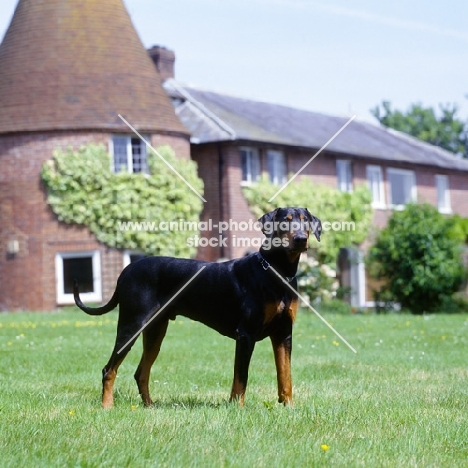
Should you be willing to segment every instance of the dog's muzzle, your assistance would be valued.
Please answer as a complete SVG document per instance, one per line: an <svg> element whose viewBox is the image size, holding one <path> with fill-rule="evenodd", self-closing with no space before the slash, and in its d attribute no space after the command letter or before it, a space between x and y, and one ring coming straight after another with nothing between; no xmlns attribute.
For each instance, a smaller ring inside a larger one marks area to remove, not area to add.
<svg viewBox="0 0 468 468"><path fill-rule="evenodd" d="M308 246L308 239L307 235L303 234L298 234L293 237L293 241L292 250L296 250L302 252L307 250Z"/></svg>

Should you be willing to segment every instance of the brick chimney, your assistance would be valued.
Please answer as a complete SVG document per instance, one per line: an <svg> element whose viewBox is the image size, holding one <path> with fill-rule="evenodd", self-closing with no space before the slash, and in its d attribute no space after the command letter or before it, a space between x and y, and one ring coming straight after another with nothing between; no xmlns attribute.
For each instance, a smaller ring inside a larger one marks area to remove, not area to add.
<svg viewBox="0 0 468 468"><path fill-rule="evenodd" d="M174 78L175 76L174 72L175 60L175 53L171 50L164 47L156 45L147 50L150 56L155 64L158 71L163 82L169 78Z"/></svg>

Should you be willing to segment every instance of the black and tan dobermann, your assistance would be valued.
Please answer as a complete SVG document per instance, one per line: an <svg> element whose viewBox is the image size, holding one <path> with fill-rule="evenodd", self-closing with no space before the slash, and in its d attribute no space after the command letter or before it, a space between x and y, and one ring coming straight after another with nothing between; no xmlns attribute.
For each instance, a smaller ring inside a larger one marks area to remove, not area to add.
<svg viewBox="0 0 468 468"><path fill-rule="evenodd" d="M143 353L135 375L140 395L145 405L152 405L148 386L151 367L158 355L170 319L175 319L176 315L182 315L203 323L221 334L236 340L234 377L230 399L237 400L242 406L247 384L249 364L256 342L270 336L273 348L277 372L279 402L292 405L292 388L290 366L292 339L292 328L297 308L297 295L276 275L276 271L296 290L297 284L295 277L301 253L307 250L310 231L320 241L321 223L306 208L279 208L258 219L266 238L258 252L238 259L217 263L167 257L147 257L129 265L122 272L117 282L116 290L108 304L95 308L86 307L80 299L77 283L74 289L75 303L86 313L92 315L102 315L120 305L115 348L108 363L103 370L103 384L102 405L106 408L113 406L113 386L119 366L136 340L135 334L164 306L163 311L143 329ZM180 291L203 267L205 267L190 284Z"/></svg>

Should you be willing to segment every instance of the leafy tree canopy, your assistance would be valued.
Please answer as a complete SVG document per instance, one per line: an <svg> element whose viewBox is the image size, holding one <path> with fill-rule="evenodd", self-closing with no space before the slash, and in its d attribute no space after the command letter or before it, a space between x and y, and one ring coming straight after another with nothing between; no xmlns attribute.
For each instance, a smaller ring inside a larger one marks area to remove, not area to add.
<svg viewBox="0 0 468 468"><path fill-rule="evenodd" d="M445 149L453 153L464 157L468 157L468 125L457 116L458 108L456 105L440 105L440 116L432 107L425 107L421 104L412 104L407 112L392 109L391 103L383 100L382 104L377 106L371 110L372 115L383 125L408 134L413 136L421 140Z"/></svg>
<svg viewBox="0 0 468 468"><path fill-rule="evenodd" d="M148 153L149 174L131 174L127 172L114 173L111 169L111 157L102 145L98 146L91 144L74 151L70 148L66 150L56 150L53 155L53 159L46 162L42 169L42 179L47 189L47 201L60 221L87 226L99 241L111 247L134 250L153 255L159 254L189 257L195 254L195 248L187 245L187 237L199 233L194 230L160 229L156 226L160 222L175 222L184 221L198 223L203 203L167 166L153 151ZM196 165L193 161L177 159L172 149L166 145L157 150L170 164L177 167L179 173L199 191L203 191L203 183L197 175ZM131 227L123 230L123 223L135 222L156 223Z"/></svg>

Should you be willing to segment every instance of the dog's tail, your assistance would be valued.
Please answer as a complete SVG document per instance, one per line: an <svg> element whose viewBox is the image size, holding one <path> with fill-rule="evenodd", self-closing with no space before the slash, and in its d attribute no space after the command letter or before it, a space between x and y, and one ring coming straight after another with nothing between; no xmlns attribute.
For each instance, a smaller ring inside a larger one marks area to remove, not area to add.
<svg viewBox="0 0 468 468"><path fill-rule="evenodd" d="M105 305L100 307L94 308L86 306L81 300L79 295L79 291L78 282L74 279L73 290L75 304L82 310L89 315L97 316L105 314L111 311L117 306L119 302L118 298L117 287L113 295L109 302Z"/></svg>

